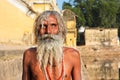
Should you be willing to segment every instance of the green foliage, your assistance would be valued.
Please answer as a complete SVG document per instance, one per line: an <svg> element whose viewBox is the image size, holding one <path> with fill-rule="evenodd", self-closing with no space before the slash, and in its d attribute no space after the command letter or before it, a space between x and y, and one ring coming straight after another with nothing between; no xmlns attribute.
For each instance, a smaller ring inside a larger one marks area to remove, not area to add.
<svg viewBox="0 0 120 80"><path fill-rule="evenodd" d="M77 27L79 28L79 26L84 25L85 25L86 21L84 17L84 15L82 11L79 6L73 7L71 7L73 6L69 3L64 2L63 5L63 7L61 8L65 9L69 9L75 13L76 15L77 21L76 19L77 23Z"/></svg>
<svg viewBox="0 0 120 80"><path fill-rule="evenodd" d="M116 16L119 6L117 1L115 0L114 1L112 0L106 1L108 0L104 1L106 0L101 0L99 3L100 8L101 6L100 10L100 14L99 12L100 15L99 15L101 18L101 26L111 27L116 24Z"/></svg>
<svg viewBox="0 0 120 80"><path fill-rule="evenodd" d="M72 5L70 3L64 2L63 3L62 9L71 9L72 7Z"/></svg>
<svg viewBox="0 0 120 80"><path fill-rule="evenodd" d="M78 23L77 27L79 28L82 24L83 26L96 27L101 26L105 28L117 27L120 26L120 18L119 20L120 16L120 0L69 0L69 2L68 3L64 2L63 7L63 9L69 9L73 11L77 16L77 25ZM71 5L71 1L73 2Z"/></svg>
<svg viewBox="0 0 120 80"><path fill-rule="evenodd" d="M116 23L118 27L118 35L120 38L120 6L117 13L116 21L117 19L117 23Z"/></svg>
<svg viewBox="0 0 120 80"><path fill-rule="evenodd" d="M118 29L118 35L120 38L120 0L69 0L69 2L68 3L64 2L63 7L63 9L69 9L75 13L77 17L76 23L77 21L77 26L76 26L78 30L80 27L81 26L89 26L90 28L93 27L111 28L117 27ZM79 38L80 38L78 34L78 40L77 38L78 43L80 41Z"/></svg>

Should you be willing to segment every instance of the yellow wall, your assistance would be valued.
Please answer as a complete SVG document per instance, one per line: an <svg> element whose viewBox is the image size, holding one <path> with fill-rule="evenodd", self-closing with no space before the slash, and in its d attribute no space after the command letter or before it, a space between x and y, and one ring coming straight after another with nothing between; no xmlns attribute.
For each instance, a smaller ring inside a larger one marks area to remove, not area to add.
<svg viewBox="0 0 120 80"><path fill-rule="evenodd" d="M21 41L23 36L24 32L30 32L31 34L33 27L32 29L33 25L33 19L25 15L25 13L24 13L17 8L11 4L6 0L1 0L0 5L0 42L4 42L11 41L17 42Z"/></svg>
<svg viewBox="0 0 120 80"><path fill-rule="evenodd" d="M6 0L1 0L0 5L0 43L4 42L7 43L11 42L14 43L18 43L22 44L25 43L29 44L33 43L33 25L35 17L34 18L34 19L29 16L28 16L23 12L19 9L10 3ZM75 46L76 44L76 27L75 29L76 24L75 21L67 21L66 24L67 24L68 32L66 40L66 45L69 46ZM49 4L35 4L31 7L36 11L37 11L41 12L45 10L51 10L54 8ZM70 34L69 32L70 30ZM71 32L72 30L72 34Z"/></svg>
<svg viewBox="0 0 120 80"><path fill-rule="evenodd" d="M66 40L66 44L65 42L66 46L75 47L76 47L76 42L77 34L76 25L76 21L74 20L69 20L71 21L66 21L67 31Z"/></svg>
<svg viewBox="0 0 120 80"><path fill-rule="evenodd" d="M0 43L4 43L3 42L7 43L11 42L16 43L23 43L21 44L28 42L26 43L30 42L28 41L33 42L33 26L35 17L32 19L31 17L26 15L26 13L22 11L18 8L6 0L1 0L0 3ZM49 10L53 8L52 7L50 4L46 4L42 3L44 4L36 4L32 6L31 7L36 11L37 11L41 12L45 10Z"/></svg>
<svg viewBox="0 0 120 80"><path fill-rule="evenodd" d="M75 33L73 32L69 32L66 37L66 45L71 47L74 46L75 48L76 44L76 40Z"/></svg>
<svg viewBox="0 0 120 80"><path fill-rule="evenodd" d="M52 10L52 6L48 4L34 4L33 7L36 11L44 12L42 11L46 10Z"/></svg>
<svg viewBox="0 0 120 80"><path fill-rule="evenodd" d="M73 19L73 21L68 21L66 22L67 28L75 28L76 27L76 23Z"/></svg>
<svg viewBox="0 0 120 80"><path fill-rule="evenodd" d="M71 46L69 47L73 46L71 47L76 47L77 31L76 24L75 14L71 11L72 10L67 9L63 10L63 17L65 21L67 28L67 33L65 43L66 46Z"/></svg>

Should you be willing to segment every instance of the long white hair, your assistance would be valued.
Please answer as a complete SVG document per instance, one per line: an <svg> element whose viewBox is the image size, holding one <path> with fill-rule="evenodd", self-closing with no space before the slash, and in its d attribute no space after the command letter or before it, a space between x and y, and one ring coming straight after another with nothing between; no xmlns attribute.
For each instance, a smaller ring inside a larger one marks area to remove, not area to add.
<svg viewBox="0 0 120 80"><path fill-rule="evenodd" d="M46 70L47 65L50 64L48 65L53 66L54 62L57 66L58 65L62 62L63 55L63 51L62 49L64 40L66 36L66 27L64 23L63 19L60 14L56 11L47 11L43 12L43 13L39 15L35 21L34 28L35 40L35 44L36 42L38 46L37 49L37 58L40 64L40 69L42 69L42 70L46 76L46 79L49 80ZM58 34L54 35L50 34L46 34L42 35L39 34L40 24L42 24L43 20L46 20L50 15L54 15L56 18L58 22L59 29Z"/></svg>

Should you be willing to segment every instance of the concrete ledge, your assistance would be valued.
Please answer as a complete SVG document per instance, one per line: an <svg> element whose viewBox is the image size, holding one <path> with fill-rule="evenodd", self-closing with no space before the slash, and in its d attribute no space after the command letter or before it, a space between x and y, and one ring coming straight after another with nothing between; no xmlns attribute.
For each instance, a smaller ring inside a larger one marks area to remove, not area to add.
<svg viewBox="0 0 120 80"><path fill-rule="evenodd" d="M22 80L22 58L24 50L1 50L0 53L0 80Z"/></svg>
<svg viewBox="0 0 120 80"><path fill-rule="evenodd" d="M12 56L18 56L23 54L24 52L24 50L0 50L0 57L10 56L14 55Z"/></svg>

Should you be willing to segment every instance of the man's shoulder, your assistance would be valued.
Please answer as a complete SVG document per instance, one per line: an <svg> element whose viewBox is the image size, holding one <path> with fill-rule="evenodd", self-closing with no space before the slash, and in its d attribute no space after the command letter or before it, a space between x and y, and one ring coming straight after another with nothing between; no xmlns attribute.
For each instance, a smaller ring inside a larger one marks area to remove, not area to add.
<svg viewBox="0 0 120 80"><path fill-rule="evenodd" d="M64 47L64 53L66 54L68 54L71 55L69 54L74 55L79 55L79 51L75 48L71 47Z"/></svg>
<svg viewBox="0 0 120 80"><path fill-rule="evenodd" d="M28 55L32 55L32 54L36 53L36 49L38 48L34 47L31 47L27 49L26 49L24 53L24 54Z"/></svg>
<svg viewBox="0 0 120 80"><path fill-rule="evenodd" d="M66 60L71 62L70 63L74 65L77 64L76 62L80 61L80 55L79 51L75 48L69 47L64 47L64 55L65 59L68 59Z"/></svg>

